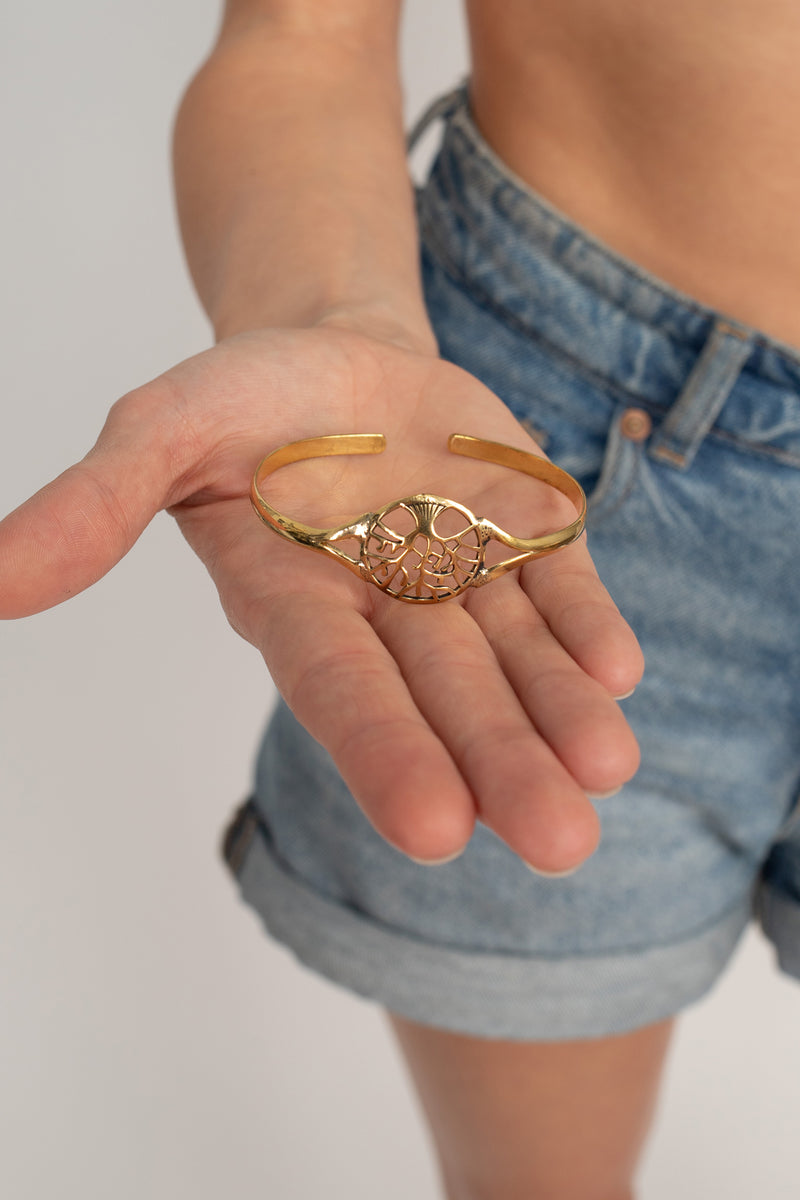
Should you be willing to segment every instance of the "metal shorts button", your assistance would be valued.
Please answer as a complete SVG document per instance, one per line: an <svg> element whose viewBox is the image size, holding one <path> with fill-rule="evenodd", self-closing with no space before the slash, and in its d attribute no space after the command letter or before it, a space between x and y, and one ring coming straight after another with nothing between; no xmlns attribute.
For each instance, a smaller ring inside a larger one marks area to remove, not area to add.
<svg viewBox="0 0 800 1200"><path fill-rule="evenodd" d="M652 429L652 419L647 412L640 408L630 407L623 413L620 424L620 430L622 435L631 441L638 442L644 441L649 435Z"/></svg>

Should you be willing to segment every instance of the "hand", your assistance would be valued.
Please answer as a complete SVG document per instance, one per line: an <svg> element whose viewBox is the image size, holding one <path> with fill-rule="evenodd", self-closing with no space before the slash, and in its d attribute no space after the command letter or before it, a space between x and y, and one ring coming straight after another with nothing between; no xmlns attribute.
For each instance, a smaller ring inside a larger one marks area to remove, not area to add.
<svg viewBox="0 0 800 1200"><path fill-rule="evenodd" d="M584 540L442 605L412 606L386 596L332 560L277 537L257 519L247 497L253 469L263 455L284 442L325 433L384 432L388 445L382 456L334 458L295 464L269 478L264 489L277 509L315 526L333 526L416 491L450 497L520 537L567 525L575 512L561 494L514 471L449 455L446 437L454 431L537 449L501 401L468 373L433 356L348 329L331 326L240 334L179 365L115 404L96 444L86 456L0 523L0 617L18 617L52 606L95 582L125 554L158 510L167 508L212 575L231 625L261 652L276 684L301 723L327 748L364 813L387 840L415 859L434 861L455 854L468 842L476 816L535 868L555 873L576 866L596 850L600 824L587 794L604 794L625 782L639 766L636 742L615 700L637 684L643 665L637 642L597 577Z"/></svg>

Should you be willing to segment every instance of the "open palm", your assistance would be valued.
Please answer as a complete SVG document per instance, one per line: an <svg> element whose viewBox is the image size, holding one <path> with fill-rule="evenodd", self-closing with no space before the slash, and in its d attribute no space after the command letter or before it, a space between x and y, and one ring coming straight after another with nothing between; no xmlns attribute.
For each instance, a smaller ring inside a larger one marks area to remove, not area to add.
<svg viewBox="0 0 800 1200"><path fill-rule="evenodd" d="M643 669L639 647L594 571L584 540L445 604L405 605L366 584L334 561L275 536L256 518L247 495L253 471L262 455L288 441L329 433L382 432L388 441L384 455L335 458L296 464L270 478L265 488L274 507L316 527L341 524L403 496L424 491L451 498L520 537L534 536L570 522L575 512L559 493L515 472L447 454L447 435L456 431L536 450L505 405L478 381L452 364L344 329L320 328L241 334L180 365L116 403L91 453L0 523L0 617L21 616L48 607L89 586L123 556L158 510L167 507L212 575L231 625L262 653L277 686L300 721L328 749L358 803L381 834L402 851L427 862L449 857L467 844L476 816L538 870L557 872L573 867L594 852L599 834L597 815L587 796L613 790L631 776L639 763L636 743L614 698L633 688Z"/></svg>

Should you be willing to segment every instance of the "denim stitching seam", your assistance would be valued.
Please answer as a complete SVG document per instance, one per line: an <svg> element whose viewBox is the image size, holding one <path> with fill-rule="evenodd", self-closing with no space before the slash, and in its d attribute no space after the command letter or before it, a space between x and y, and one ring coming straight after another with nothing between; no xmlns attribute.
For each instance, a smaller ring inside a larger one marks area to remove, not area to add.
<svg viewBox="0 0 800 1200"><path fill-rule="evenodd" d="M562 347L554 344L545 336L493 299L490 294L462 273L443 246L432 224L423 214L420 231L424 248L452 283L461 289L477 304L559 360L568 365L583 380L625 404L647 405L656 415L669 413L669 407L630 391L622 384L610 379L586 365ZM775 460L789 467L800 468L800 455L795 456L789 451L762 446L742 438L738 435L714 426L706 436L728 443L740 452L770 461Z"/></svg>

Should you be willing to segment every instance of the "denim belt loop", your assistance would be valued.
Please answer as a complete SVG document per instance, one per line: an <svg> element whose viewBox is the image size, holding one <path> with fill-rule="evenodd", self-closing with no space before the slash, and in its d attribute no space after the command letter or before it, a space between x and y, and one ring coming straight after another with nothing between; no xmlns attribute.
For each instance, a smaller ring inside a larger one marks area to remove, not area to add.
<svg viewBox="0 0 800 1200"><path fill-rule="evenodd" d="M413 125L406 137L406 148L407 154L411 153L422 136L431 124L440 117L445 120L460 106L468 83L467 75L455 87L431 101Z"/></svg>
<svg viewBox="0 0 800 1200"><path fill-rule="evenodd" d="M650 442L649 453L653 458L680 469L688 469L705 437L724 405L752 349L754 333L725 319L717 319L705 344L688 376L678 397Z"/></svg>

